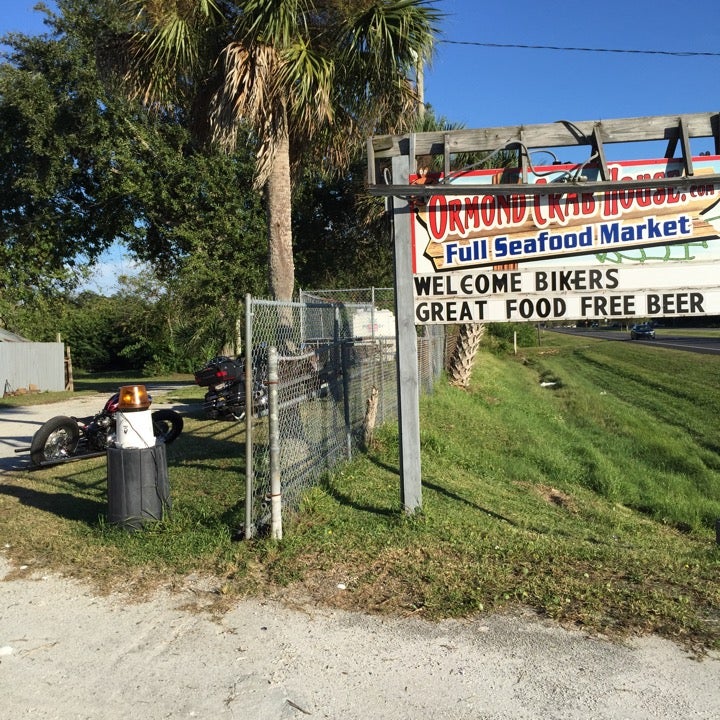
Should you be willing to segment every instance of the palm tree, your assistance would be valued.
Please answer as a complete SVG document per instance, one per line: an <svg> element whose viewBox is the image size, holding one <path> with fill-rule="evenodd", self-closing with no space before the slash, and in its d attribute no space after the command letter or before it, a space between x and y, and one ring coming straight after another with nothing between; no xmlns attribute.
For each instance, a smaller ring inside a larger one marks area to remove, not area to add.
<svg viewBox="0 0 720 720"><path fill-rule="evenodd" d="M485 334L486 328L485 323L464 323L459 326L447 365L448 381L453 385L466 389L469 385L477 354L481 341ZM505 168L517 166L518 156L514 151L502 151L489 159L486 154L470 153L462 153L455 155L453 161L456 169L476 167L491 168ZM443 117L436 117L430 107L428 111L421 113L414 128L415 132L430 132L459 130L463 128L462 124L452 123ZM442 156L425 156L417 159L418 166L428 170L441 171L443 167ZM516 265L499 266L494 266L494 270L515 269Z"/></svg>
<svg viewBox="0 0 720 720"><path fill-rule="evenodd" d="M161 0L125 0L133 33L125 41L126 54L114 51L113 64L120 69L131 95L160 110L184 113L199 142L211 141L231 152L249 132L256 145L255 187L264 189L268 227L270 289L277 299L290 300L295 286L291 223L292 170L302 163L314 163L318 168L343 169L357 152L364 138L377 132L390 133L403 131L416 115L417 101L412 80L417 65L430 59L440 15L430 0Z"/></svg>

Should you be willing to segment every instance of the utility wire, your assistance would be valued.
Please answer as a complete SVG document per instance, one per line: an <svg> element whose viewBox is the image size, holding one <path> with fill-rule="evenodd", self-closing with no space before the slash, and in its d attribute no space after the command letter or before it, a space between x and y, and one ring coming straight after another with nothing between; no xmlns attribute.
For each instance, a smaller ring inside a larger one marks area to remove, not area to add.
<svg viewBox="0 0 720 720"><path fill-rule="evenodd" d="M620 49L602 48L553 46L547 45L515 44L509 44L482 42L446 40L438 40L438 43L496 48L527 49L562 51L571 51L601 53L616 53L672 56L691 57L695 56L710 57L720 57L720 52L671 51L657 50Z"/></svg>

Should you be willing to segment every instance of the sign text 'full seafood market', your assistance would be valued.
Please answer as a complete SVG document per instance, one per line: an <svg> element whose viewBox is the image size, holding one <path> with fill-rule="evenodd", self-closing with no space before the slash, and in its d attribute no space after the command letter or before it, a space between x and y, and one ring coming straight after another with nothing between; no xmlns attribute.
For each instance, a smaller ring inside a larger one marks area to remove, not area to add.
<svg viewBox="0 0 720 720"><path fill-rule="evenodd" d="M645 247L717 238L720 227L720 187L711 182L703 182L702 175L718 172L719 157L700 157L694 160L697 182L686 189L660 186L617 188L596 192L563 192L562 178L575 170L577 166L555 166L534 170L529 182L546 185L557 182L558 191L530 195L522 193L463 194L462 182L495 184L504 171L496 169L468 173L452 183L457 187L457 195L436 194L415 202L413 227L414 273L434 272L537 260L556 257L608 252L622 248ZM653 180L682 176L682 161L665 159L609 164L610 182ZM594 180L598 170L589 167L582 170L585 179Z"/></svg>

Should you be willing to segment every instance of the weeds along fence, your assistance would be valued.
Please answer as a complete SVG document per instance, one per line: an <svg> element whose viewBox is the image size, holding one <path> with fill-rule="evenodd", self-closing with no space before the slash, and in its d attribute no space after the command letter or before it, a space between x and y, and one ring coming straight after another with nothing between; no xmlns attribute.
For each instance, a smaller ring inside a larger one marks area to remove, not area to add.
<svg viewBox="0 0 720 720"><path fill-rule="evenodd" d="M336 464L351 458L356 449L367 443L375 426L397 419L398 408L394 305L393 289L383 288L302 292L300 302L282 302L246 297L245 353L255 359L254 370L246 375L246 393L258 392L258 381L270 390L270 413L262 417L246 416L246 491L245 538L249 538L271 524L273 502L285 512L297 510L303 493L318 482ZM421 392L429 393L444 367L445 335L442 326L432 326L427 334L418 337L418 360ZM256 360L261 357L273 361L272 367Z"/></svg>

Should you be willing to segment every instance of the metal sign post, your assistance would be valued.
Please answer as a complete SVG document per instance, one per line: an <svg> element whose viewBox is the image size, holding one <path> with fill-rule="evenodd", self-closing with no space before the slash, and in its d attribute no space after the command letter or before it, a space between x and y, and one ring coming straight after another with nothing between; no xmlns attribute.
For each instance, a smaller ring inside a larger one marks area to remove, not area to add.
<svg viewBox="0 0 720 720"><path fill-rule="evenodd" d="M404 511L411 514L420 508L422 503L419 408L419 384L417 342L415 323L410 208L406 198L392 197L392 211L394 235L395 281L395 307L397 346L396 354L398 395L401 490L401 501ZM409 175L409 167L407 155L392 158L392 171L394 182L407 184Z"/></svg>

